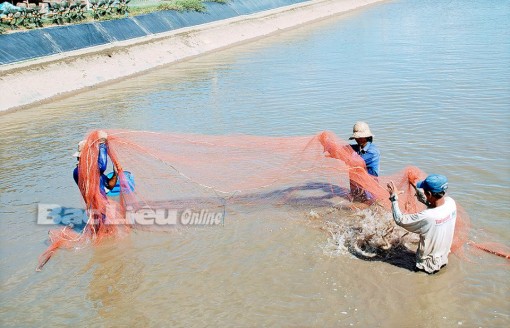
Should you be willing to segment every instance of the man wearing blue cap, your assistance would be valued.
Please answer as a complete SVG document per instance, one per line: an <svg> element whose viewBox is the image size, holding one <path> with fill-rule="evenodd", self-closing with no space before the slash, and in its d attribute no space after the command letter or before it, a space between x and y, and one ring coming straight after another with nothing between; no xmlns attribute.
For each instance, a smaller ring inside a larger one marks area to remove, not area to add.
<svg viewBox="0 0 510 328"><path fill-rule="evenodd" d="M392 180L387 186L392 204L393 217L397 225L398 225L409 231L420 235L420 240L416 255L416 269L432 274L437 272L448 263L448 256L452 243L454 234L457 212L456 203L452 198L445 196L448 185L448 181L446 177L442 175L433 174L428 176L425 180L419 182L414 186L417 192L418 199L427 205L427 209L421 212L413 214L402 214L399 207L398 200L398 191ZM419 189L423 189L423 195Z"/></svg>

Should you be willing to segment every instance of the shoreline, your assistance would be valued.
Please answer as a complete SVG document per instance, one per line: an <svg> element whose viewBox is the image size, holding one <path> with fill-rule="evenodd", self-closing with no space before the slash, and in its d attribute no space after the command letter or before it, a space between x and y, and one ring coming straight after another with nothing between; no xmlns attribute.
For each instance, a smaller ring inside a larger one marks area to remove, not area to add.
<svg viewBox="0 0 510 328"><path fill-rule="evenodd" d="M82 49L25 62L0 66L0 90L3 90L0 106L0 115L48 102L140 74L164 65L178 62L261 38L308 23L355 10L387 0L312 0L312 1L218 21L184 28L146 37L134 39L96 47Z"/></svg>

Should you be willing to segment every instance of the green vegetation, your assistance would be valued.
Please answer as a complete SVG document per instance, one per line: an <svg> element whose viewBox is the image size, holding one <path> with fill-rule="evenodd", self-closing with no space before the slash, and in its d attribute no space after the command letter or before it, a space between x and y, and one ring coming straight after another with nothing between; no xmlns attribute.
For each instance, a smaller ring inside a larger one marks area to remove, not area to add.
<svg viewBox="0 0 510 328"><path fill-rule="evenodd" d="M128 4L131 0L117 0L119 1L111 0L103 1L105 0L90 0L92 15L93 19L98 20L104 18L112 18L118 16L122 17L123 16L127 16L129 12Z"/></svg>
<svg viewBox="0 0 510 328"><path fill-rule="evenodd" d="M30 8L22 8L19 10L4 10L0 18L0 33L5 33L9 27L11 29L16 29L20 27L27 28L34 28L43 26L43 21L42 23L43 16L40 12Z"/></svg>
<svg viewBox="0 0 510 328"><path fill-rule="evenodd" d="M211 0L207 1L203 0L166 0L164 1L154 2L146 6L134 6L130 7L131 16L135 16L149 13L157 11L171 10L180 11L188 11L205 12L206 10L204 3L206 2L227 3L229 0Z"/></svg>
<svg viewBox="0 0 510 328"><path fill-rule="evenodd" d="M86 11L86 5L78 0L74 0L73 2L63 1L59 3L51 3L47 13L41 13L41 7L0 10L0 34L10 31L38 28L49 25L60 25L73 24L96 20L104 20L117 19L130 16L135 16L152 12L168 10L206 12L206 8L203 2L210 2L225 3L229 0L170 0L166 1L153 0L145 5L139 1L134 0L130 5L131 0L90 0L90 10Z"/></svg>
<svg viewBox="0 0 510 328"><path fill-rule="evenodd" d="M79 22L85 20L85 15L86 11L85 8L85 4L81 4L78 2L71 3L67 2L62 2L60 3L54 3L50 4L49 11L46 17L51 23L51 24L62 25L69 23ZM42 27L42 25L38 27Z"/></svg>

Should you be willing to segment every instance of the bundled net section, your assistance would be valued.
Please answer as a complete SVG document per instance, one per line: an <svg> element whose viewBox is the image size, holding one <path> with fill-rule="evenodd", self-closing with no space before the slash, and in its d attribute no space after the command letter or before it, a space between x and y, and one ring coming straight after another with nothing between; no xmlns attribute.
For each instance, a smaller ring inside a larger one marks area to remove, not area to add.
<svg viewBox="0 0 510 328"><path fill-rule="evenodd" d="M100 174L98 166L98 154L101 141L98 130L88 134L79 164L79 189L83 197L89 220L81 233L66 228L49 232L51 245L40 258L38 270L44 265L58 248L71 248L85 242L98 243L106 237L113 238L127 234L131 228L144 228L129 213L138 213L142 209L207 209L212 210L229 206L255 210L259 208L273 207L283 211L293 208L333 208L339 204L352 204L350 187L353 182L371 194L370 204L387 213L391 210L386 185L391 179L403 193L399 198L401 209L406 213L416 212L425 208L416 200L414 188L409 184L425 177L425 173L415 167L408 167L393 175L375 178L367 173L364 161L352 149L347 142L327 131L314 136L292 137L273 137L238 135L221 136L162 133L138 131L110 130L106 141L110 162L118 168L120 195L108 198L100 189ZM460 254L464 245L468 242L469 218L460 207L452 251ZM493 246L484 247L505 255L507 250L494 250ZM133 189L130 176L134 177L135 185Z"/></svg>

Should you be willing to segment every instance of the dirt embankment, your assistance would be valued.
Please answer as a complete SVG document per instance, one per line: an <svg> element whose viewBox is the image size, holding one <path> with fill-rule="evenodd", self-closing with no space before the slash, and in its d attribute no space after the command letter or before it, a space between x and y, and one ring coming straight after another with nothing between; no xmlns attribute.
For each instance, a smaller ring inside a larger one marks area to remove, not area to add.
<svg viewBox="0 0 510 328"><path fill-rule="evenodd" d="M0 102L0 113L23 108L38 103L49 101L57 97L67 96L85 89L137 74L156 67L189 58L275 33L287 29L380 2L385 0L314 0L307 2L285 7L181 29L142 38L97 47L89 48L16 64L0 66L0 88L2 95Z"/></svg>

